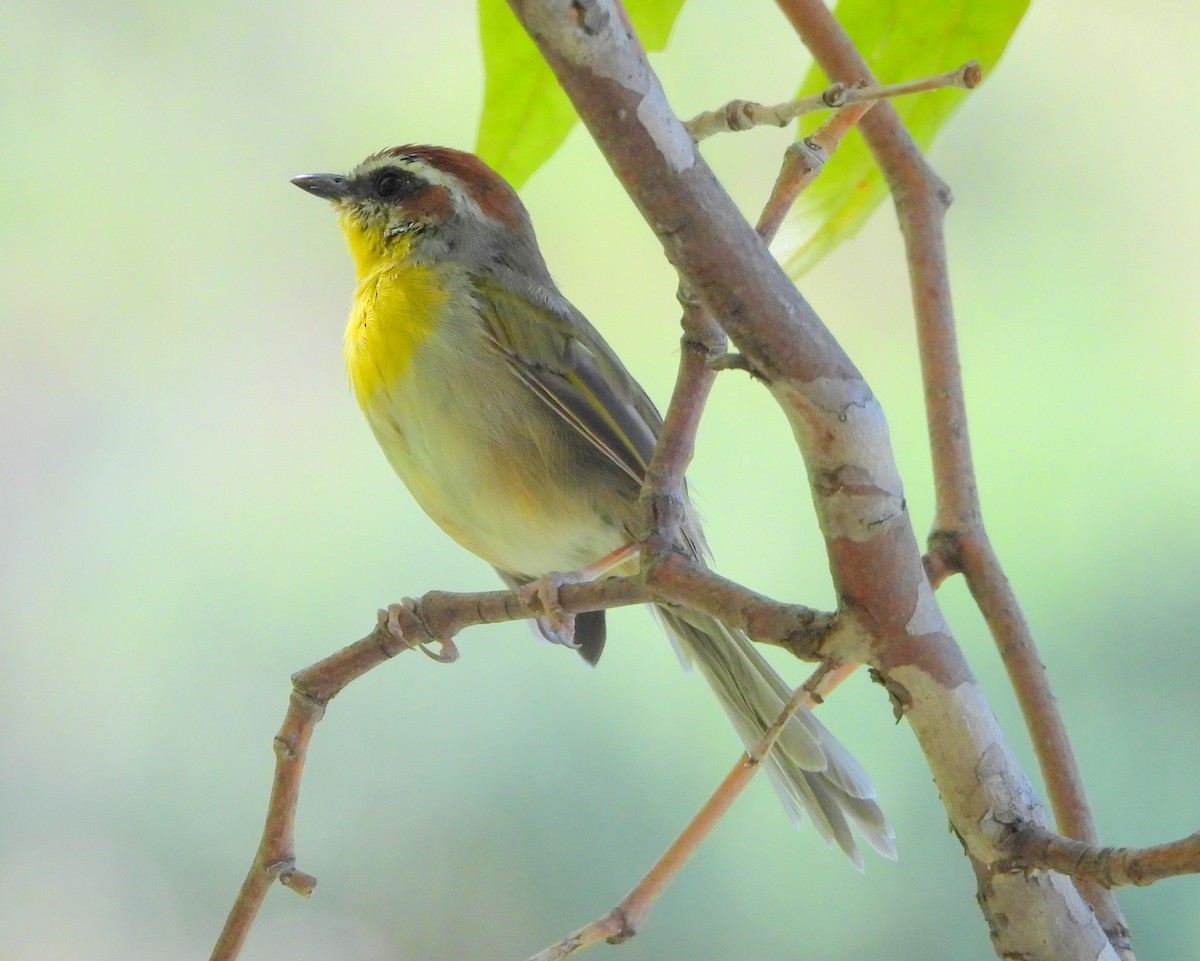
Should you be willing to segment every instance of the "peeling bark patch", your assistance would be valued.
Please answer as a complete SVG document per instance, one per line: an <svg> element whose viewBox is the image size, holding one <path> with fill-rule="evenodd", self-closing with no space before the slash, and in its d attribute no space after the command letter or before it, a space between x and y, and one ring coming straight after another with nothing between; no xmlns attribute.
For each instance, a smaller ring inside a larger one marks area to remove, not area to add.
<svg viewBox="0 0 1200 961"><path fill-rule="evenodd" d="M898 667L913 667L928 675L941 686L952 688L964 682L974 680L969 667L957 646L949 635L941 632L933 634L893 637L882 648L880 655L882 669L885 674Z"/></svg>
<svg viewBox="0 0 1200 961"><path fill-rule="evenodd" d="M595 3L586 3L581 0L572 0L571 7L571 13L575 20L577 28L587 36L597 36L603 31L608 21L608 12Z"/></svg>
<svg viewBox="0 0 1200 961"><path fill-rule="evenodd" d="M890 496L890 492L872 483L869 473L858 465L843 465L832 470L818 471L813 477L818 496L831 496L838 493Z"/></svg>
<svg viewBox="0 0 1200 961"><path fill-rule="evenodd" d="M637 113L639 121L654 141L667 164L673 172L680 173L694 166L696 159L696 147L683 125L677 121L662 89L657 83L653 83L639 102Z"/></svg>
<svg viewBox="0 0 1200 961"><path fill-rule="evenodd" d="M935 633L941 630L945 623L941 612L934 595L934 591L927 578L921 578L917 583L917 604L912 616L906 625L906 632L910 635L917 635Z"/></svg>
<svg viewBox="0 0 1200 961"><path fill-rule="evenodd" d="M915 537L905 518L877 528L868 540L841 538L830 540L830 558L842 609L853 613L872 637L877 666L886 677L899 667L914 666L943 687L952 688L973 677L961 651L952 640L921 567L915 560L918 555Z"/></svg>
<svg viewBox="0 0 1200 961"><path fill-rule="evenodd" d="M976 765L976 776L990 797L1002 798L1007 796L1007 766L1011 760L1007 752L997 744L993 744L985 750ZM1002 833L1007 830L1007 825L1021 816L1017 810L1005 811L997 809L988 812L988 817L999 825Z"/></svg>
<svg viewBox="0 0 1200 961"><path fill-rule="evenodd" d="M697 161L695 144L670 107L664 92L643 58L634 58L633 67L629 66L630 57L620 55L623 49L637 42L620 6L609 0L571 0L569 6L572 28L564 30L560 17L541 16L541 11L528 11L528 27L539 36L551 38L556 51L571 65L592 75L614 81L637 97L636 116L642 128L654 144L662 158L675 174L694 168ZM629 114L621 107L620 119L624 120Z"/></svg>
<svg viewBox="0 0 1200 961"><path fill-rule="evenodd" d="M819 377L806 384L793 380L776 380L771 385L772 392L784 408L800 447L808 452L807 459L824 528L829 535L863 540L874 537L876 527L907 516L903 489L887 440L887 423L879 404L862 380Z"/></svg>
<svg viewBox="0 0 1200 961"><path fill-rule="evenodd" d="M854 608L872 636L889 638L905 633L918 605L918 584L924 580L923 570L913 559L919 556L914 535L907 522L875 526L869 538L841 536L829 539L831 566L837 579L836 586L842 605Z"/></svg>
<svg viewBox="0 0 1200 961"><path fill-rule="evenodd" d="M905 502L901 493L894 493L871 482L868 474L860 466L844 465L832 470L813 474L814 492L823 503L817 506L824 516L829 530L836 536L862 541L873 537L879 528L905 516ZM867 482L861 483L848 482L847 477L860 476Z"/></svg>
<svg viewBox="0 0 1200 961"><path fill-rule="evenodd" d="M1020 789L1015 789L1010 774L1014 760L1006 743L996 742L984 750L975 767L976 779L991 800L991 807L979 821L981 832L1000 852L1005 849L1005 839L1012 834L1013 825L1027 822L1044 824L1044 813L1037 797L1027 783Z"/></svg>

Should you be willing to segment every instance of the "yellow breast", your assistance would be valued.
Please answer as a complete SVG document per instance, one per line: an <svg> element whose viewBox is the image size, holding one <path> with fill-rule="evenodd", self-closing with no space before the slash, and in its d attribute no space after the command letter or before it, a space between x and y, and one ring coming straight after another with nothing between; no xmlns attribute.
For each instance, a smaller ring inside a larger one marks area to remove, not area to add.
<svg viewBox="0 0 1200 961"><path fill-rule="evenodd" d="M344 338L345 363L359 404L365 409L381 389L388 390L405 374L418 347L435 331L447 296L433 270L407 262L408 244L400 241L384 252L368 236L343 226L358 269L358 282Z"/></svg>
<svg viewBox="0 0 1200 961"><path fill-rule="evenodd" d="M388 460L427 514L462 545L499 568L533 576L552 570L569 570L595 560L624 543L624 524L597 508L596 498L581 490L556 416L512 369L512 362L496 349L465 279L444 265L440 272L409 262L409 245L403 237L389 246L345 218L342 224L358 268L358 284L344 342L346 365L359 403Z"/></svg>

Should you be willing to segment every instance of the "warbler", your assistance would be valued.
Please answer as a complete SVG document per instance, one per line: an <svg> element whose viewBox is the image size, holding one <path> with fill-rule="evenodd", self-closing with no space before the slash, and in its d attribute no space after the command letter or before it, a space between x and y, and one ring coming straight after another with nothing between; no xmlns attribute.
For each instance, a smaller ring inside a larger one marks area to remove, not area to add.
<svg viewBox="0 0 1200 961"><path fill-rule="evenodd" d="M379 151L346 174L307 174L291 182L334 205L356 268L357 280L344 340L345 359L354 394L385 455L422 509L454 540L495 567L508 586L543 585L546 574L586 568L634 541L639 521L638 494L663 421L652 402L590 322L563 297L550 276L525 207L509 184L476 156L444 147L409 145ZM850 823L883 855L894 858L893 832L874 798L874 788L864 770L810 711L802 708L790 721L769 757L768 769L787 811L798 822L803 812L861 868L862 860ZM664 605L656 613L685 659L699 666L744 743L755 743L792 693L746 636L708 616ZM593 665L600 658L605 636L604 611L578 615L574 624L548 615L537 622L546 638L573 645ZM707 552L696 513L689 503L683 531L697 559Z"/></svg>

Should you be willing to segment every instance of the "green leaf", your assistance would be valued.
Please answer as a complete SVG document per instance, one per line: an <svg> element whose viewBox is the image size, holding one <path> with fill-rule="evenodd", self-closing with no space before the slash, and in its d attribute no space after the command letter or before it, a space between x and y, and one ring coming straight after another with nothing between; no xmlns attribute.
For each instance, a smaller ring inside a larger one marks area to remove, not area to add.
<svg viewBox="0 0 1200 961"><path fill-rule="evenodd" d="M1030 2L1027 0L840 0L834 11L881 84L913 80L951 70L972 59L978 60L986 77L998 61ZM886 194L886 185L858 130L846 137L817 180L802 194L790 222L798 238L784 265L790 275L798 277L842 241L856 234ZM926 149L969 92L955 88L909 95L891 100L919 147ZM814 63L796 96L817 94L830 84L826 75ZM799 136L808 136L826 117L821 114L803 116Z"/></svg>
<svg viewBox="0 0 1200 961"><path fill-rule="evenodd" d="M518 189L560 146L578 119L569 99L504 0L479 0L479 17L485 76L484 100L475 151ZM685 0L630 0L626 6L635 29L649 51L662 50Z"/></svg>

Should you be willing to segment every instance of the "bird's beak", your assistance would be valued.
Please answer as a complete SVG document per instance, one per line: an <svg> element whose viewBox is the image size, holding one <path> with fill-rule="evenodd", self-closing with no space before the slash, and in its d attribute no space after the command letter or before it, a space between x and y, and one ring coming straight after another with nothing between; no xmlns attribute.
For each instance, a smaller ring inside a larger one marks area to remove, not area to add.
<svg viewBox="0 0 1200 961"><path fill-rule="evenodd" d="M291 183L316 196L331 201L343 200L349 197L350 193L349 179L342 174L322 173L301 175L291 179Z"/></svg>

